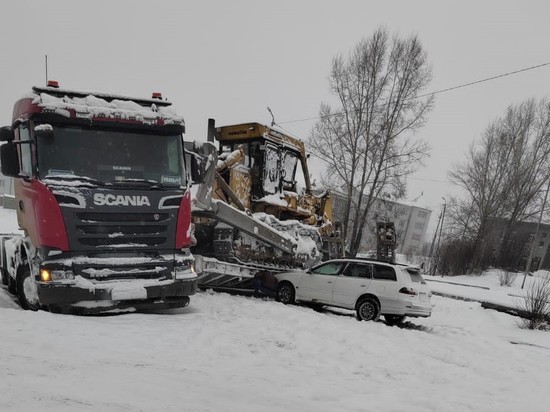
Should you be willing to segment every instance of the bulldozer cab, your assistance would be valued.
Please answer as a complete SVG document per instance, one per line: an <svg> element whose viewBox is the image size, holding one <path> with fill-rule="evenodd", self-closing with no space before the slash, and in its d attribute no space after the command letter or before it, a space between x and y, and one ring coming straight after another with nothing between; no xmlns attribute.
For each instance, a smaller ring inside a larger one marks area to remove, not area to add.
<svg viewBox="0 0 550 412"><path fill-rule="evenodd" d="M220 157L226 156L241 147L243 154L242 167L249 170L251 181L250 192L253 200L259 200L269 196L291 192L297 193L296 173L300 165L304 176L306 193L311 192L311 188L305 155L305 151L303 142L263 125L255 123L221 127L217 129L217 138L220 143ZM226 179L230 185L230 181Z"/></svg>
<svg viewBox="0 0 550 412"><path fill-rule="evenodd" d="M312 195L311 186L303 142L269 127L256 123L248 123L238 125L218 127L215 136L219 143L219 157L222 167L217 168L219 174L244 207L254 212L264 212L282 219L295 219L316 225L317 221L316 216L320 213L321 202ZM297 170L302 171L305 185L303 193L298 193Z"/></svg>

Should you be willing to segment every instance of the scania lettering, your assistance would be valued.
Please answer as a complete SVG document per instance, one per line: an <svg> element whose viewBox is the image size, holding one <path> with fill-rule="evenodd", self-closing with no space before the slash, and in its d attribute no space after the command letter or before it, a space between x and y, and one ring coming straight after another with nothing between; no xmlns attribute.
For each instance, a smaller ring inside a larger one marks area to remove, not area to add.
<svg viewBox="0 0 550 412"><path fill-rule="evenodd" d="M11 126L0 127L0 149L2 174L13 177L18 221L22 234L0 236L0 264L3 281L25 309L84 313L185 307L198 286L192 253L191 196L184 163L183 146L184 121L174 111L170 103L156 92L151 99L138 99L114 95L60 89L56 83L49 83L47 87L34 87L31 94L15 102Z"/></svg>
<svg viewBox="0 0 550 412"><path fill-rule="evenodd" d="M97 205L122 206L151 206L151 205L147 196L128 196L108 194L96 193L94 196L94 203Z"/></svg>

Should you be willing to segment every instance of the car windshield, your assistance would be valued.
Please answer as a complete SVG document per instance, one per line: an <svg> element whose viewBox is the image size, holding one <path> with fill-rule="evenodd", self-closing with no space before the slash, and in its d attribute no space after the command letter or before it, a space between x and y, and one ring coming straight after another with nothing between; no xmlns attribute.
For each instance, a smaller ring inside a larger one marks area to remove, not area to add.
<svg viewBox="0 0 550 412"><path fill-rule="evenodd" d="M113 129L66 126L53 126L54 132L53 136L38 136L37 141L38 163L39 174L41 178L73 179L77 177L83 177L90 181L100 183L139 183L172 186L182 186L186 184L183 161L182 138L178 133L168 135Z"/></svg>

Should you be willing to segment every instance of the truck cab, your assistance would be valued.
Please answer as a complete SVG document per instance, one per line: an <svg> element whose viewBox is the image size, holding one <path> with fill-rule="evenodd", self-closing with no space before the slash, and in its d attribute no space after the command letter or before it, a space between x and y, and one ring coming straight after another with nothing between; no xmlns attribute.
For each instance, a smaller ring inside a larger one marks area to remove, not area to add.
<svg viewBox="0 0 550 412"><path fill-rule="evenodd" d="M34 87L31 94L19 100L14 107L12 125L0 129L0 139L7 142L0 147L3 174L14 177L15 197L18 222L25 235L15 237L5 242L6 262L4 268L11 291L16 292L23 307L35 310L44 306L54 309L75 309L84 312L98 312L114 309L164 308L186 306L197 287L197 277L193 270L191 215L191 197L185 170L183 151L184 121L158 93L150 99L139 99L115 95L64 90L52 84L47 87Z"/></svg>

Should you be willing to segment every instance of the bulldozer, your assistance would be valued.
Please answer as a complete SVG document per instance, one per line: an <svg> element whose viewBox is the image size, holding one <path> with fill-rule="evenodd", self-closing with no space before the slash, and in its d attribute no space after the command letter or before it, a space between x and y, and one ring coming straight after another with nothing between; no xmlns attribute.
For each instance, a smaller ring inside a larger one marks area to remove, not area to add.
<svg viewBox="0 0 550 412"><path fill-rule="evenodd" d="M196 260L196 270L199 276L199 286L203 288L232 289L252 289L254 277L259 273L274 273L292 269L311 267L322 260L343 256L343 242L340 236L339 224L333 222L333 200L329 192L315 193L311 185L304 142L275 128L258 123L247 123L216 127L214 119L209 120L207 142L197 145L187 151L192 161L200 166L198 176L192 178L200 181L193 200L192 217L195 241L192 252ZM297 171L301 171L304 180L302 189L297 180Z"/></svg>

